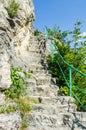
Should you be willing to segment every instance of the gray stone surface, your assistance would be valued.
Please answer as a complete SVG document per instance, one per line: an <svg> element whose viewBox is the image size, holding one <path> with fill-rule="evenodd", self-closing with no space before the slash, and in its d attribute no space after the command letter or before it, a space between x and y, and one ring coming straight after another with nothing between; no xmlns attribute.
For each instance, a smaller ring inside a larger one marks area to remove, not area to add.
<svg viewBox="0 0 86 130"><path fill-rule="evenodd" d="M35 17L34 12L34 8L32 0L15 0L19 5L19 10L18 8L17 16L12 18L9 16L6 8L8 8L10 3L13 1L9 0L0 0L0 90L3 90L9 88L11 86L10 73L10 68L12 65L19 66L23 67L24 68L27 63L27 59L29 54L28 55L28 50L29 42L30 38L33 33L33 21Z"/></svg>
<svg viewBox="0 0 86 130"><path fill-rule="evenodd" d="M0 106L4 105L5 103L5 95L2 93L0 93Z"/></svg>
<svg viewBox="0 0 86 130"><path fill-rule="evenodd" d="M33 26L33 22L35 17L34 14L34 8L32 0L14 0L19 4L19 8L16 16L12 18L8 15L7 9L12 1L13 0L0 0L0 106L5 106L7 102L6 101L5 96L2 92L7 89L10 88L12 83L10 77L10 72L11 66L19 66L25 69L26 68L28 71L28 67L27 69L26 66L28 66L28 61L29 51L28 53L29 47L30 39L33 34L34 31ZM20 113L16 112L14 113L4 114L0 114L0 130L19 130L21 125L21 118Z"/></svg>
<svg viewBox="0 0 86 130"><path fill-rule="evenodd" d="M32 42L32 45L34 45L34 49L33 46L30 46L30 50L29 51L33 52L35 54L36 52L40 54L42 56L40 57L39 55L37 62L33 61L30 63L34 65L33 67L29 65L29 70L31 67L32 71L33 69L32 74L34 78L32 79L33 85L29 87L29 96L35 99L37 101L36 105L34 102L31 106L33 110L32 112L27 115L27 119L29 122L30 123L27 129L32 130L70 130L85 130L86 128L86 123L85 112L81 113L82 112L77 112L77 106L73 103L75 102L74 98L65 96L59 96L58 93L58 86L55 85L55 81L52 82L52 78L47 69L46 58L46 45L44 46L45 42L44 44L43 35L41 38L41 35L38 39L38 41L36 40L34 40L38 42ZM44 62L43 67L39 67L41 66L41 62L39 62L39 60ZM38 56L34 55L34 59L38 58L36 57ZM36 82L36 83L34 82L35 80Z"/></svg>
<svg viewBox="0 0 86 130"><path fill-rule="evenodd" d="M0 114L0 130L19 130L21 126L21 122L20 113L16 112L15 113L5 114Z"/></svg>

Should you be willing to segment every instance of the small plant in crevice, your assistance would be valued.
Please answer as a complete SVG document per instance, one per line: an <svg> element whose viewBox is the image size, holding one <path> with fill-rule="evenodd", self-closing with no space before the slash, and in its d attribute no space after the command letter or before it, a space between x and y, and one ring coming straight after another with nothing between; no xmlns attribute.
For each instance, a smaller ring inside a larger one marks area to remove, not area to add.
<svg viewBox="0 0 86 130"><path fill-rule="evenodd" d="M7 97L7 99L10 99L16 104L12 106L8 106L5 110L4 108L0 109L0 113L8 113L16 111L20 111L22 120L22 127L26 127L28 125L26 125L27 123L25 118L26 118L25 114L30 111L31 111L30 103L32 102L28 96L26 92L27 88L27 84L26 82L27 78L30 78L30 74L25 71L20 67L12 67L10 73L10 75L12 83L12 87L6 90L5 89L5 94Z"/></svg>
<svg viewBox="0 0 86 130"><path fill-rule="evenodd" d="M10 105L6 106L6 104L0 107L0 113L6 113L15 112L16 110L16 106L14 105Z"/></svg>
<svg viewBox="0 0 86 130"><path fill-rule="evenodd" d="M21 67L12 67L10 73L10 75L12 83L12 87L5 91L5 94L9 97L14 98L15 97L19 97L19 96L24 94L26 90L26 85L27 87L26 81L25 81L27 76L29 75L30 78L30 75L26 73L28 72L24 72Z"/></svg>
<svg viewBox="0 0 86 130"><path fill-rule="evenodd" d="M27 120L23 114L22 116L22 125L20 130L25 130L23 129L28 127L28 125L29 125Z"/></svg>
<svg viewBox="0 0 86 130"><path fill-rule="evenodd" d="M7 8L7 11L10 17L12 18L18 15L17 14L19 8L19 4L14 0L12 0L10 4Z"/></svg>

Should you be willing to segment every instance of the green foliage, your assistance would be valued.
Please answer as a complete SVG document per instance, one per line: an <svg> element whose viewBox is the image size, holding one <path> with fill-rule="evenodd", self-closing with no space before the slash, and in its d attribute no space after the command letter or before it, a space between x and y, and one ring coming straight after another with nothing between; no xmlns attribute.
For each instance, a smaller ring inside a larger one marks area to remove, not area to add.
<svg viewBox="0 0 86 130"><path fill-rule="evenodd" d="M14 1L16 0L12 0L8 8L7 7L7 11L10 17L12 18L18 15L17 14L19 8L19 4Z"/></svg>
<svg viewBox="0 0 86 130"><path fill-rule="evenodd" d="M74 29L71 31L63 31L63 33L59 27L54 27L54 29L52 30L48 28L47 29L50 37L54 37L55 41L54 39L55 44L57 47L60 53L64 59L64 60L78 69L84 73L86 73L86 44L86 40L85 38L81 36L81 23L80 21L76 21L78 22L74 25ZM60 66L61 67L68 82L69 84L69 67L65 64L64 63L59 56L57 52L52 59L51 55L48 56L47 59L48 64L50 71L52 75L52 76L56 78L56 82L60 89L59 93L62 95L62 93L66 95L69 95L69 88L68 88L64 86L68 86L67 85L64 79L61 71L58 65L59 62ZM80 90L82 90L86 91L86 77L81 76L81 75L73 70L72 73L72 79L73 89L72 89L77 96L84 105L85 107L86 105L86 96L83 96L83 92L82 94ZM80 110L82 109L79 103L79 102L76 101L76 103L78 106L78 110ZM78 90L76 86L79 86L79 90Z"/></svg>
<svg viewBox="0 0 86 130"><path fill-rule="evenodd" d="M39 36L40 33L37 28L34 32L35 37L36 36Z"/></svg>
<svg viewBox="0 0 86 130"><path fill-rule="evenodd" d="M22 123L21 130L25 130L23 129L28 127L28 122L26 118L24 117L26 116L22 116Z"/></svg>
<svg viewBox="0 0 86 130"><path fill-rule="evenodd" d="M8 113L16 111L16 106L12 105L7 105L9 106L3 105L5 106L1 106L0 109L0 113Z"/></svg>
<svg viewBox="0 0 86 130"><path fill-rule="evenodd" d="M76 50L80 47L84 47L82 46L86 45L86 37L84 37L80 34L83 34L81 32L82 22L80 21L76 21L76 23L74 25L74 29L70 31L69 30L63 31L61 30L59 26L54 26L53 29L48 28L46 27L48 31L49 36L53 37L59 40L62 46L63 45L67 45L68 48L68 46L74 49L74 51L78 51Z"/></svg>
<svg viewBox="0 0 86 130"><path fill-rule="evenodd" d="M20 96L17 101L16 97L14 100L17 104L18 109L20 110L22 115L23 115L27 112L31 110L30 103L30 99L26 96Z"/></svg>
<svg viewBox="0 0 86 130"><path fill-rule="evenodd" d="M53 29L48 28L46 27L48 31L48 35L55 38L56 39L57 39L62 43L60 44L64 44L64 43L68 45L69 44L72 42L69 40L68 41L68 37L71 32L69 31L63 31L59 28L61 27L55 25L53 28Z"/></svg>
<svg viewBox="0 0 86 130"><path fill-rule="evenodd" d="M10 73L11 71L10 75L12 83L12 87L6 90L5 89L5 93L7 97L8 98L13 100L14 103L15 101L15 105L8 106L10 105L7 106L9 107L2 107L4 108L0 109L0 113L7 113L16 111L20 111L22 119L22 126L23 128L27 126L27 123L25 115L27 112L31 111L30 103L31 102L29 97L28 99L28 96L26 96L26 92L27 86L26 79L29 78L30 78L30 74L25 71L20 67L12 67Z"/></svg>
<svg viewBox="0 0 86 130"><path fill-rule="evenodd" d="M30 76L27 72L23 71L21 67L12 67L11 70L11 75L10 73L12 83L12 87L5 91L5 94L9 97L14 98L15 97L19 97L19 96L24 94L26 90L26 84L27 86L26 82L26 78L30 78Z"/></svg>
<svg viewBox="0 0 86 130"><path fill-rule="evenodd" d="M70 92L68 87L66 86L62 87L60 87L59 92L60 95L66 95L66 96L70 95Z"/></svg>
<svg viewBox="0 0 86 130"><path fill-rule="evenodd" d="M29 98L25 96L21 96L20 98L19 96L19 100L15 99L15 101L17 104L17 106L19 110L21 113L22 123L21 130L22 130L28 126L28 122L26 117L26 113L30 111L31 111L30 103L30 99Z"/></svg>
<svg viewBox="0 0 86 130"><path fill-rule="evenodd" d="M86 84L85 85L82 87L78 86L80 87L76 86L73 86L72 91L73 89L73 91L77 96L81 102L81 104L76 100L75 102L78 107L78 110L83 111L81 110L86 111ZM85 78L85 83L86 83L86 79ZM82 81L82 83L83 83L83 82ZM81 84L81 83L80 82L80 84Z"/></svg>

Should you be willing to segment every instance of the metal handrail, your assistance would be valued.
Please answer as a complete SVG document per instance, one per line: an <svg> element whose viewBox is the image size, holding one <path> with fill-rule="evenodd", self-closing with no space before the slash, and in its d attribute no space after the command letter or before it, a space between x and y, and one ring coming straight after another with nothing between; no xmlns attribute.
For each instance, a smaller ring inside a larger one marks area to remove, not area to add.
<svg viewBox="0 0 86 130"><path fill-rule="evenodd" d="M49 37L47 28L46 27L45 37L48 41L49 38L50 44L49 42L50 47L50 51L51 51L52 58L54 58L55 54L57 53L60 58L63 62L63 63L67 65L69 69L69 84L64 73L63 69L61 67L59 62L58 61L57 59L56 63L57 63L59 67L63 77L65 81L67 86L70 90L70 96L72 96L73 95L80 104L85 111L86 109L86 108L82 103L75 93L73 92L72 87L73 87L72 80L72 72L73 70L77 72L81 75L86 78L86 74L81 71L73 66L74 65L71 65L67 62L66 62L60 53L57 47L54 42L54 40L52 43L52 39L53 38ZM85 94L86 94L86 92L82 89L77 86L76 85L76 89Z"/></svg>

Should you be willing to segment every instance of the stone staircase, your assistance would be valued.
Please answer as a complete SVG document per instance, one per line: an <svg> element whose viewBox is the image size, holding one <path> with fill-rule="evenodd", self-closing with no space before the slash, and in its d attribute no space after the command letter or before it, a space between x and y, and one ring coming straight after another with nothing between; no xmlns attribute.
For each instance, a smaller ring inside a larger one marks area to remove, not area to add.
<svg viewBox="0 0 86 130"><path fill-rule="evenodd" d="M28 115L27 113L27 119L29 123L27 130L67 130L86 130L86 112L78 112L77 109L76 105L74 103L75 100L71 97L63 96L58 96L58 88L55 84L54 80L48 72L46 68L43 64L45 62L44 59L45 55L44 54L46 51L45 44L45 40L41 39L42 40L34 38L31 41L31 42L29 46L29 56L27 62L29 69L30 74L31 72L31 76L32 78L27 81L28 83L29 88L28 88L27 92L31 98L33 98L38 102L36 103L31 104L32 110Z"/></svg>

